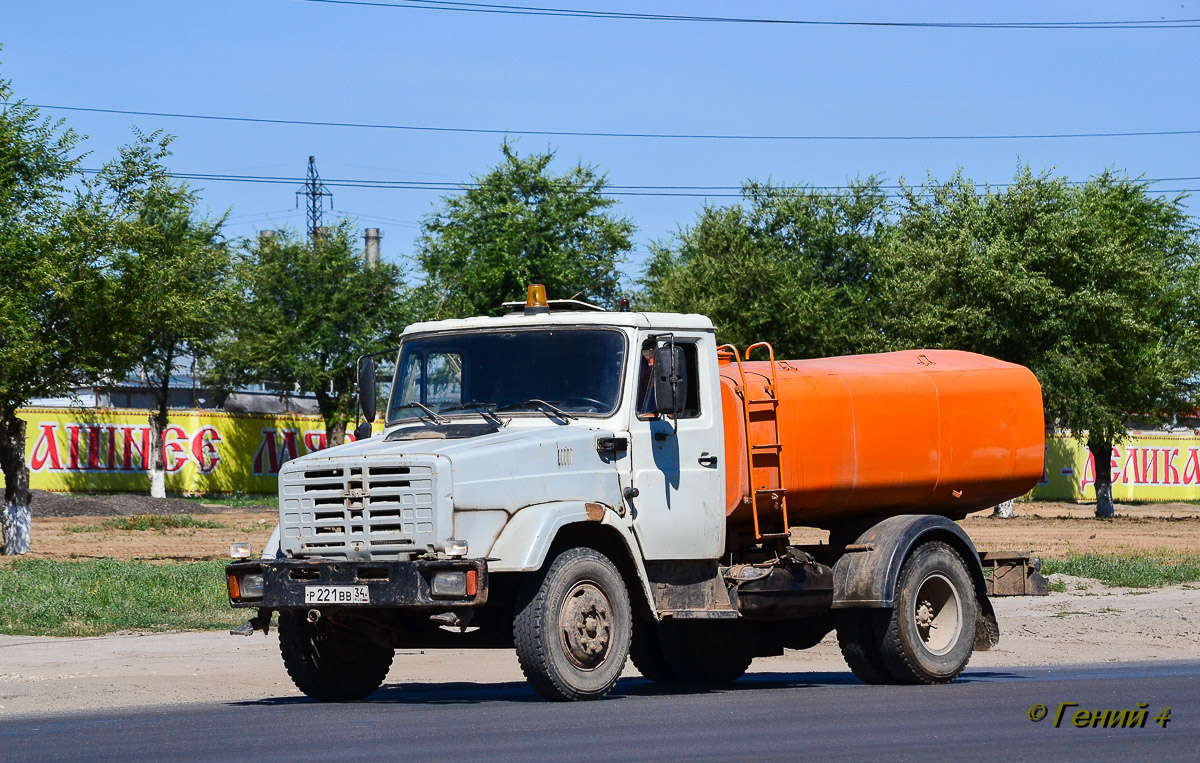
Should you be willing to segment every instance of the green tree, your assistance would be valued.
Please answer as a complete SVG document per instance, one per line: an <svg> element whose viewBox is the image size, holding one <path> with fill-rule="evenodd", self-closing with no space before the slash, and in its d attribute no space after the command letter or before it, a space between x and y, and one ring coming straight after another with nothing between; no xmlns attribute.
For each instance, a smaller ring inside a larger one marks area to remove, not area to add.
<svg viewBox="0 0 1200 763"><path fill-rule="evenodd" d="M549 172L554 152L520 157L507 142L502 145L503 161L460 195L444 199L443 207L425 220L416 255L425 276L421 302L426 317L441 318L499 314L501 301L523 298L528 283L544 283L551 298L577 297L601 304L611 304L618 296L619 275L617 268L623 254L630 250L634 226L626 219L605 212L616 202L603 196L607 178L593 168L577 165L559 177Z"/></svg>
<svg viewBox="0 0 1200 763"><path fill-rule="evenodd" d="M344 220L311 245L298 240L291 231L280 231L273 239L256 241L238 268L238 280L245 294L235 323L235 335L215 353L217 372L222 379L242 382L271 381L314 394L326 427L326 441L330 447L344 442L347 422L354 417L356 361L361 354L384 350L396 344L400 332L410 320L409 302L400 269L385 261L369 267L356 244L352 224Z"/></svg>
<svg viewBox="0 0 1200 763"><path fill-rule="evenodd" d="M1180 412L1193 410L1200 362L1200 242L1179 198L1154 197L1145 184L1108 171L1078 186L1048 173L1036 175L1026 166L1006 189L980 191L959 173L948 182L907 190L893 246L895 265L889 333L898 344L968 349L1027 365L1042 383L1047 423L1086 441L1096 466L1097 516L1112 516L1110 461L1113 445L1123 439L1133 416L1160 421Z"/></svg>
<svg viewBox="0 0 1200 763"><path fill-rule="evenodd" d="M657 245L642 277L641 302L653 310L702 313L712 318L721 341L744 347L756 341L770 341L779 358L803 358L846 354L878 350L883 344L878 274L882 245L888 230L888 201L876 178L853 182L840 192L747 183L743 189L744 203L725 207L705 207L694 226L681 231L672 242Z"/></svg>
<svg viewBox="0 0 1200 763"><path fill-rule="evenodd" d="M207 358L228 325L237 296L233 283L231 253L220 235L224 219L206 220L197 216L198 195L184 184L174 184L164 163L173 138L156 133L146 136L139 134L136 143L121 149L120 157L100 175L121 199L121 268L126 285L126 300L137 308L139 330L133 348L134 356L150 386L156 406L151 416L150 492L153 497L166 498L163 455L163 433L167 425L171 378L186 355L200 362Z"/></svg>
<svg viewBox="0 0 1200 763"><path fill-rule="evenodd" d="M132 361L128 348L130 316L112 235L112 214L95 185L84 184L79 173L78 134L41 116L37 109L16 101L0 108L0 465L4 474L3 549L7 555L30 551L29 474L25 454L25 424L16 411L34 398L62 395L127 370ZM11 83L0 79L0 102L12 98Z"/></svg>

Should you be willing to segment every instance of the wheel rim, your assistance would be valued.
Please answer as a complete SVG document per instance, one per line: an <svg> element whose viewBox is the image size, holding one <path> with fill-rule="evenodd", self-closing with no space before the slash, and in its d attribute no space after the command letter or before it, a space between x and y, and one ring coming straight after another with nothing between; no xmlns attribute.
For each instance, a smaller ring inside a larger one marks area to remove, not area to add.
<svg viewBox="0 0 1200 763"><path fill-rule="evenodd" d="M962 607L955 585L942 573L933 573L926 577L920 585L912 606L912 617L924 648L934 655L941 655L950 651L957 644L963 625Z"/></svg>
<svg viewBox="0 0 1200 763"><path fill-rule="evenodd" d="M559 614L559 624L564 643L566 655L571 663L582 670L593 670L604 662L612 643L612 610L607 597L601 588L592 582L580 582L569 591L565 598Z"/></svg>

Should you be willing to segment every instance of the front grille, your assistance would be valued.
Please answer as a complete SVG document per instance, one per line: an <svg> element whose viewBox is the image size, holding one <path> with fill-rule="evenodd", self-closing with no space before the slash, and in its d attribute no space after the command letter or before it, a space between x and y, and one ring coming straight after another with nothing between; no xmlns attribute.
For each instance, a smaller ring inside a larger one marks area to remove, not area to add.
<svg viewBox="0 0 1200 763"><path fill-rule="evenodd" d="M436 541L434 516L435 476L433 465L351 466L352 465L293 470L281 475L281 546L297 556L318 556L338 558L392 558L433 547Z"/></svg>

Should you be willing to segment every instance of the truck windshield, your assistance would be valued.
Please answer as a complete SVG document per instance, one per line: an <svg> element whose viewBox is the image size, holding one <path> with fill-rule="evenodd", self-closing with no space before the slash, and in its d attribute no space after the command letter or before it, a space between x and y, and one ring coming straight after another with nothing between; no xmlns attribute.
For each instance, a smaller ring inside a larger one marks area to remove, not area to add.
<svg viewBox="0 0 1200 763"><path fill-rule="evenodd" d="M444 415L503 408L507 414L546 411L545 403L572 415L608 415L618 404L627 344L622 332L606 329L575 329L565 328L442 334L409 338L402 343L387 421L388 425L430 416L423 407Z"/></svg>

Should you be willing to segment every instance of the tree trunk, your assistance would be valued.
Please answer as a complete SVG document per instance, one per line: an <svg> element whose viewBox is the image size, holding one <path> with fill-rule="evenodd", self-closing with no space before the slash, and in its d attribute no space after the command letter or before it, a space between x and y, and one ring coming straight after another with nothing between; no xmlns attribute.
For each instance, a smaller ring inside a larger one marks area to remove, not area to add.
<svg viewBox="0 0 1200 763"><path fill-rule="evenodd" d="M150 475L150 497L155 498L166 498L165 485L165 466L163 448L163 431L165 427L165 412L161 410L149 415L148 419L151 432Z"/></svg>
<svg viewBox="0 0 1200 763"><path fill-rule="evenodd" d="M1095 440L1089 439L1088 446L1092 456L1095 472L1095 482L1096 504L1095 517L1100 518L1112 518L1115 512L1112 494L1112 477L1111 460L1113 447L1111 443L1099 439Z"/></svg>
<svg viewBox="0 0 1200 763"><path fill-rule="evenodd" d="M163 433L168 422L168 410L170 375L173 365L174 343L168 343L163 372L156 395L158 408L149 418L151 433L150 480L150 497L155 498L166 499Z"/></svg>
<svg viewBox="0 0 1200 763"><path fill-rule="evenodd" d="M335 447L345 443L346 439L346 422L339 418L331 424L327 423L326 432L326 448Z"/></svg>
<svg viewBox="0 0 1200 763"><path fill-rule="evenodd" d="M994 517L1005 519L1011 519L1014 515L1014 500L1007 500L995 506L993 514Z"/></svg>
<svg viewBox="0 0 1200 763"><path fill-rule="evenodd" d="M326 448L331 448L345 443L347 421L339 409L337 398L330 395L322 389L317 389L315 393L319 410L324 420L326 431Z"/></svg>
<svg viewBox="0 0 1200 763"><path fill-rule="evenodd" d="M3 555L28 554L31 549L31 527L29 473L25 458L25 422L17 417L14 409L0 407L0 468L3 472L5 481L4 502L0 510L0 523L3 539Z"/></svg>

